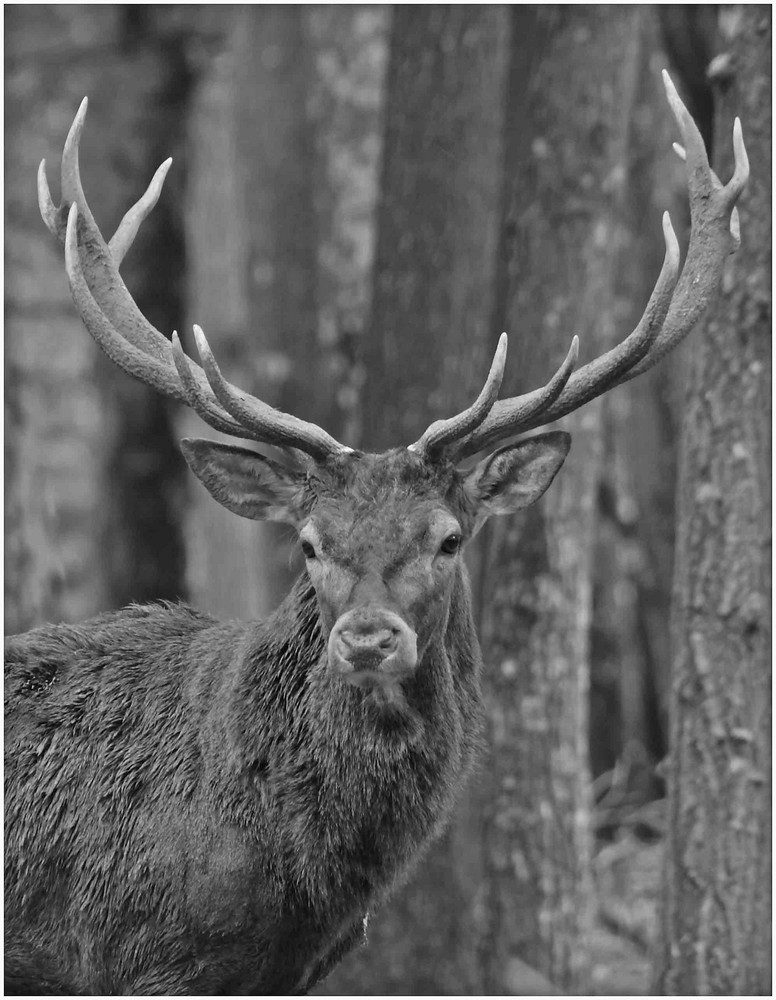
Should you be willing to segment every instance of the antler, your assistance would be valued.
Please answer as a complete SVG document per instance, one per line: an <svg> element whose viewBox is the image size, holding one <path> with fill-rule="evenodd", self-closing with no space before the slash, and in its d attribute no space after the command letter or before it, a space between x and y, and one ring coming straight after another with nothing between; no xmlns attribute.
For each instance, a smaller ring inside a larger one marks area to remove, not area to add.
<svg viewBox="0 0 776 1000"><path fill-rule="evenodd" d="M486 383L476 401L466 410L451 418L434 422L418 441L409 446L409 450L415 451L429 458L443 453L446 446L462 438L479 427L488 416L496 402L504 371L508 337L502 332ZM563 363L547 385L535 393L526 408L526 413L531 414L545 408L559 396L572 373L578 354L578 337L574 336L568 353Z"/></svg>
<svg viewBox="0 0 776 1000"><path fill-rule="evenodd" d="M666 251L660 275L638 326L624 341L572 375L579 349L576 336L561 367L544 387L508 400L497 401L506 358L507 334L501 336L484 388L473 405L453 418L435 422L409 449L431 458L442 455L457 461L500 440L549 423L651 367L680 342L700 319L720 278L725 257L740 245L740 225L735 203L749 178L749 166L739 118L735 120L733 134L735 169L731 180L723 186L710 167L702 138L666 71L663 82L685 146L673 145L688 165L691 231L688 253L679 281L679 247L667 212L662 219ZM156 172L145 194L126 214L109 244L105 243L83 194L77 154L88 103L84 98L65 142L61 171L62 206L53 205L43 161L38 172L39 205L44 222L65 246L66 267L74 300L89 333L116 365L169 397L188 404L211 426L231 435L300 450L318 460L350 450L315 425L278 410L232 385L223 377L200 327L193 329L203 368L187 359L175 332L170 343L140 312L117 270L143 222L158 200L171 160L166 160Z"/></svg>
<svg viewBox="0 0 776 1000"><path fill-rule="evenodd" d="M711 170L702 137L666 71L662 73L668 100L677 122L685 146L673 145L680 156L687 161L691 224L691 236L686 261L679 280L679 247L667 211L662 218L666 249L663 266L644 313L635 330L617 346L570 375L576 356L575 346L547 387L504 401L493 401L475 428L461 416L433 424L412 448L428 452L443 446L449 459L460 460L507 437L548 424L571 412L610 389L646 371L680 343L704 313L719 282L726 257L740 246L740 225L735 204L749 177L749 166L739 118L735 120L733 132L735 167L731 180L724 186ZM460 433L442 433L447 425L459 428Z"/></svg>
<svg viewBox="0 0 776 1000"><path fill-rule="evenodd" d="M143 222L158 200L171 160L166 160L156 172L145 194L125 215L110 243L105 243L83 194L78 159L78 149L88 103L84 98L68 135L63 152L61 171L62 204L57 208L52 201L43 160L38 171L38 192L41 215L48 228L64 243L66 267L74 302L90 334L115 364L166 396L191 406L211 427L234 436L300 450L318 460L349 450L316 425L282 412L225 381L200 327L193 328L203 367L191 362L185 355L175 332L171 343L142 315L117 270Z"/></svg>

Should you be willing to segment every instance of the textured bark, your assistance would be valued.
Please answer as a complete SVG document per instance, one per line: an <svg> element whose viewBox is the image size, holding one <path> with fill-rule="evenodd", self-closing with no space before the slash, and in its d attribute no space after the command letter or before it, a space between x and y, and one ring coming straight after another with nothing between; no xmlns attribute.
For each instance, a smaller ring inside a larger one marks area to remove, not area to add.
<svg viewBox="0 0 776 1000"><path fill-rule="evenodd" d="M688 374L677 509L677 549L674 593L672 717L669 813L670 829L664 880L663 944L658 969L658 992L685 995L770 995L771 833L770 804L771 748L770 538L771 366L771 210L770 7L754 5L726 9L721 44L729 60L717 64L719 85L716 122L717 172L729 177L731 124L734 113L742 118L752 169L751 181L740 202L742 249L728 261L717 309L695 340Z"/></svg>
<svg viewBox="0 0 776 1000"><path fill-rule="evenodd" d="M508 56L508 9L497 6L399 5L394 10L385 113L384 152L371 325L364 351L367 378L362 445L369 450L415 441L433 419L459 410L480 387L496 337L490 329L500 184L503 100ZM349 957L319 990L326 993L454 994L479 992L470 929L477 882L477 817L464 807L450 832L421 861L404 890L370 917L369 946Z"/></svg>
<svg viewBox="0 0 776 1000"><path fill-rule="evenodd" d="M317 305L317 244L313 195L314 145L307 109L311 68L301 6L248 5L224 10L231 23L226 46L201 83L192 118L192 170L187 227L190 254L189 293L190 317L203 327L228 379L271 404L322 424L337 436L336 397L330 384L327 352L319 346ZM288 555L288 529L236 519L196 485L189 520L189 579L196 603L223 617L263 618L287 591L298 568ZM185 422L186 432L199 436L218 437L191 415Z"/></svg>
<svg viewBox="0 0 776 1000"><path fill-rule="evenodd" d="M369 381L364 410L363 446L371 450L415 440L433 418L450 415L449 408L479 390L495 344L489 327L495 222L491 215L500 164L491 158L499 156L507 48L503 10L497 5L490 13L438 4L414 11L401 6L395 10L385 113L385 137L372 309L373 321L363 353Z"/></svg>
<svg viewBox="0 0 776 1000"><path fill-rule="evenodd" d="M330 382L326 387L330 401L336 401L343 422L342 441L349 444L361 438L361 394L364 384L364 368L357 356L368 323L372 288L372 269L375 247L375 216L382 148L382 111L391 9L386 5L331 5L308 6L306 20L315 63L312 110L316 136L316 212L319 232L318 275L319 326L321 341L330 351Z"/></svg>
<svg viewBox="0 0 776 1000"><path fill-rule="evenodd" d="M591 757L595 777L621 763L616 773L621 790L632 805L662 788L653 768L665 755L668 735L668 694L670 686L669 616L673 562L676 459L685 348L682 344L667 360L606 398L606 457L599 500L599 522L594 574L593 632L591 639ZM651 10L644 18L645 35L630 134L630 168L626 195L622 251L615 269L617 322L621 329L633 328L661 266L664 250L662 235L653 222L668 208L680 239L686 245L689 218L686 180L677 172L672 142L677 134L658 72L668 59L660 49L659 16ZM615 816L599 817L608 824ZM607 809L618 805L609 798Z"/></svg>
<svg viewBox="0 0 776 1000"><path fill-rule="evenodd" d="M484 992L504 995L520 987L510 979L510 969L517 958L537 969L565 991L587 992L589 972L587 939L592 919L592 892L588 746L589 640L596 510L602 452L603 411L600 399L566 422L573 433L572 449L563 471L541 502L518 517L506 518L490 527L481 631L485 655L492 752L486 768L490 786L483 804L487 881L479 943ZM644 12L639 7L550 7L513 9L513 62L507 156L509 206L504 243L506 266L502 295L504 322L516 343L502 396L543 383L565 354L572 334L579 333L583 363L628 333L615 328L615 271L624 243L623 203L627 176L628 133L637 82Z"/></svg>
<svg viewBox="0 0 776 1000"><path fill-rule="evenodd" d="M165 407L146 388L111 370L85 331L71 304L61 249L40 220L35 195L35 173L41 157L46 156L53 193L58 194L57 172L64 138L84 93L92 97L81 157L85 188L96 215L110 233L149 175L159 128L167 133L169 50L132 34L124 7L44 6L10 8L6 17L7 82L6 171L8 242L6 336L6 631L18 631L46 620L77 620L132 598L175 597L181 593L181 563L175 516L176 466L169 463L171 445ZM169 305L166 269L136 252L127 261L132 285L158 321ZM162 215L149 227L158 231L165 223ZM176 258L169 248L164 260L173 266Z"/></svg>

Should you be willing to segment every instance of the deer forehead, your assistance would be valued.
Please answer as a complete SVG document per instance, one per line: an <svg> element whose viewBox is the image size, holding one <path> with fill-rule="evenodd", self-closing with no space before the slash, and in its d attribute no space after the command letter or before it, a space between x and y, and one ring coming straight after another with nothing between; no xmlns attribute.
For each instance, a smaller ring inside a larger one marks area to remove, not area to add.
<svg viewBox="0 0 776 1000"><path fill-rule="evenodd" d="M307 521L302 530L302 536L314 544L335 549L387 544L403 546L426 535L446 531L460 531L465 517L462 478L455 468L438 463L430 464L405 449L396 449L379 454L356 453L320 471L319 477L310 483L313 500Z"/></svg>

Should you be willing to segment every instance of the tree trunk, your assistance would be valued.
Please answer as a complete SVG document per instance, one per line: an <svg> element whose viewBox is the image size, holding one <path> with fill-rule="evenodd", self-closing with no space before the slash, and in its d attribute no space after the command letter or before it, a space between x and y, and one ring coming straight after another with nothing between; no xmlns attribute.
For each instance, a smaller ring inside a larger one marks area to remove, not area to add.
<svg viewBox="0 0 776 1000"><path fill-rule="evenodd" d="M318 293L320 341L330 350L333 367L326 391L337 404L343 443L352 444L361 438L361 396L364 385L364 369L358 357L370 313L375 236L375 219L382 146L382 113L391 11L389 5L329 5L308 6L306 20L315 65L312 108L316 135L316 213L320 238L318 250L319 273Z"/></svg>
<svg viewBox="0 0 776 1000"><path fill-rule="evenodd" d="M108 576L104 607L112 608L154 600L178 600L186 597L182 512L187 472L173 432L174 405L145 384L128 376L97 350L97 372L110 421L103 479L101 549ZM110 74L100 70L87 127L93 150L114 151L92 167L97 187L93 208L101 209L105 234L111 233L124 212L140 194L159 164L170 154L176 157L182 146L191 80L179 31L163 31L153 8L126 5L119 8L119 59L112 59ZM169 335L183 316L184 252L180 216L181 172L169 179L161 199L145 223L122 266L121 273L141 312L159 329ZM104 92L118 95L111 102L103 99Z"/></svg>
<svg viewBox="0 0 776 1000"><path fill-rule="evenodd" d="M362 446L370 450L412 443L433 419L461 410L481 387L497 336L490 330L502 156L503 105L509 41L507 8L497 6L400 5L394 8L385 115L385 138L371 326L364 351L368 382L365 396ZM452 994L478 992L469 927L477 879L477 817L464 808L451 831L431 850L396 897L372 915L369 928L370 946L348 957L319 990L324 993Z"/></svg>
<svg viewBox="0 0 776 1000"><path fill-rule="evenodd" d="M732 116L741 115L752 169L751 179L740 203L742 248L728 263L716 311L695 339L688 372L678 495L677 548L674 590L672 714L668 849L664 874L663 942L658 973L659 992L684 995L770 995L771 833L770 804L771 750L770 539L771 368L770 364L771 194L771 12L768 6L753 5L728 8L721 19L724 57L712 64L719 87L715 131L716 170L724 180L730 175Z"/></svg>
<svg viewBox="0 0 776 1000"><path fill-rule="evenodd" d="M665 756L668 736L669 642L670 595L673 565L676 462L684 351L684 343L666 360L606 400L606 460L599 492L597 546L594 567L594 601L591 643L591 758L595 779L608 772L599 789L610 788L605 813L596 816L606 827L622 818L622 804L627 800L631 807L662 792L662 781L654 775L654 766ZM615 271L618 325L623 331L635 327L662 264L664 239L654 223L662 210L669 209L681 242L690 225L685 181L675 170L675 125L657 69L665 65L657 13L651 11L644 17L644 38L630 138L628 189L626 193L624 243ZM607 783L615 776L618 788Z"/></svg>
<svg viewBox="0 0 776 1000"><path fill-rule="evenodd" d="M300 6L246 5L228 10L232 20L227 46L200 87L192 122L194 163L187 221L190 251L190 317L204 329L228 379L271 404L323 425L336 436L338 430L326 352L319 345L317 303L317 242L313 196L314 144L308 115L310 59ZM277 525L243 521L216 505L200 486L195 486L188 525L190 582L196 602L222 617L263 618L285 594L299 567L288 554L288 531ZM188 432L201 437L202 423L189 414L184 423Z"/></svg>
<svg viewBox="0 0 776 1000"><path fill-rule="evenodd" d="M489 526L482 595L482 625L492 749L482 801L487 887L480 947L484 992L498 994L520 992L520 963L527 963L565 991L586 993L590 973L587 943L592 921L592 892L588 742L589 651L592 597L592 567L603 438L604 409L600 399L566 422L573 431L573 447L563 470L543 500L520 516L501 519ZM637 7L513 8L513 62L507 147L508 209L504 240L506 266L500 302L505 329L513 331L514 343L502 397L542 385L564 357L573 333L580 334L582 364L628 333L615 327L615 273L624 242L624 199L628 169L628 138L642 44L644 11ZM659 214L650 223L659 230Z"/></svg>

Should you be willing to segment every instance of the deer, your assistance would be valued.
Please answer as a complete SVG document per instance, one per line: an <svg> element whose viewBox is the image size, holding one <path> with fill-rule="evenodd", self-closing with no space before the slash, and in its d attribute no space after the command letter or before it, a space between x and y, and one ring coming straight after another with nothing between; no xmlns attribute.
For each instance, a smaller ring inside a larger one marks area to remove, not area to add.
<svg viewBox="0 0 776 1000"><path fill-rule="evenodd" d="M664 262L640 322L621 343L578 369L578 338L546 384L518 397L498 399L508 344L502 334L482 389L472 404L451 418L435 420L414 443L374 454L343 445L318 426L276 409L226 380L200 327L193 327L200 365L187 356L176 333L169 340L143 317L118 273L122 259L158 198L171 161L167 160L107 243L95 223L81 186L78 153L87 104L80 107L63 148L60 206L53 203L43 160L37 177L42 220L64 246L66 272L75 305L90 335L115 364L168 398L191 407L209 426L240 440L272 448L272 457L239 445L187 437L180 446L191 471L215 500L240 517L283 522L296 530L306 566L283 602L266 621L220 621L183 603L135 605L76 624L45 625L6 640L5 895L11 986L23 980L27 992L103 994L307 994L365 935L367 917L404 880L445 826L483 740L482 657L474 625L463 551L489 517L510 514L540 499L558 473L570 448L570 434L554 428L526 437L653 366L686 336L709 306L727 257L741 242L737 202L750 171L739 119L733 127L734 173L724 186L710 168L702 137L666 72L666 95L683 140L676 148L687 164L691 229L684 267L669 214L663 215Z"/></svg>

